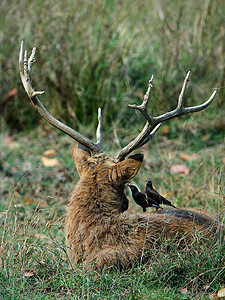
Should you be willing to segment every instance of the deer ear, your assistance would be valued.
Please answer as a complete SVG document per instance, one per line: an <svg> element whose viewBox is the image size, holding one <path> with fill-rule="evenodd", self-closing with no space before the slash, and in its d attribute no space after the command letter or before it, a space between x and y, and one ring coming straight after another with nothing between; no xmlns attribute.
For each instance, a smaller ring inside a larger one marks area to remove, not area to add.
<svg viewBox="0 0 225 300"><path fill-rule="evenodd" d="M91 153L89 149L78 142L76 141L74 141L72 152L72 157L75 165L80 176L82 174L82 170L85 169L85 166L87 162L87 159L91 157Z"/></svg>
<svg viewBox="0 0 225 300"><path fill-rule="evenodd" d="M136 154L129 157L125 160L118 163L112 167L110 171L111 171L109 175L110 181L115 182L119 180L120 181L124 181L132 179L134 177L135 177L139 170L143 161L144 155L142 154Z"/></svg>

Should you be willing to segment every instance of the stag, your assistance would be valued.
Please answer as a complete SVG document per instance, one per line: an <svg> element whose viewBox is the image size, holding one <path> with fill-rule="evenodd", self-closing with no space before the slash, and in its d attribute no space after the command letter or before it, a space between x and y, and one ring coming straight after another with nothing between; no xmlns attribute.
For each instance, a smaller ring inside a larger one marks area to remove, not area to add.
<svg viewBox="0 0 225 300"><path fill-rule="evenodd" d="M78 171L80 178L73 191L68 205L65 224L65 232L69 258L73 264L84 263L92 268L100 269L104 267L117 266L124 268L129 267L134 261L138 262L150 259L155 248L163 243L163 237L168 237L172 240L186 245L193 241L196 231L203 233L206 237L206 233L213 224L213 220L210 216L190 210L180 209L165 210L147 214L138 214L130 215L122 212L128 207L124 189L126 183L137 175L143 161L143 154L128 155L145 144L152 138L163 122L189 113L201 111L211 104L218 90L214 90L209 99L201 105L190 107L184 107L184 95L190 72L186 76L178 100L176 109L156 117L151 116L147 110L153 84L153 75L149 81L147 90L141 105L128 105L133 109L138 110L146 120L146 124L138 135L113 158L106 155L103 150L101 131L102 123L101 108L98 109L98 125L96 133L96 142L92 141L53 117L43 106L38 97L44 93L43 91L35 91L32 86L30 78L31 68L35 58L35 47L28 59L27 51L23 52L23 43L22 41L19 58L20 74L23 85L32 103L45 120L75 140L72 151L72 157Z"/></svg>

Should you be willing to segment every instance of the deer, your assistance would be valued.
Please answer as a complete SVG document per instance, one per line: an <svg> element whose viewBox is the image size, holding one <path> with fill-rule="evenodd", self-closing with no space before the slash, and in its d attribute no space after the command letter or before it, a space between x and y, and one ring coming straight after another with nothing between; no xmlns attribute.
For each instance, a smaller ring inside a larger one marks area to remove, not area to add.
<svg viewBox="0 0 225 300"><path fill-rule="evenodd" d="M142 153L130 154L145 145L154 135L158 130L163 122L187 114L204 110L211 104L217 93L217 88L213 91L209 99L202 104L190 107L184 107L184 95L189 79L190 71L186 74L178 100L177 106L175 109L155 117L149 114L147 108L153 86L153 75L149 80L147 89L141 105L128 105L133 109L139 111L146 120L144 127L137 136L113 157L108 156L104 153L101 133L102 127L102 119L101 108L98 109L98 124L96 132L96 143L59 121L48 112L38 98L45 91L35 91L31 84L30 73L35 57L36 48L33 49L29 59L26 50L24 53L22 41L19 56L20 77L25 90L32 103L42 117L49 123L69 136L74 140L72 151L72 157L80 178L73 190L71 197L68 203L65 221L65 234L68 257L72 265L76 266L82 263L92 269L100 270L104 268L128 268L136 262L146 262L152 259L154 250L162 245L166 237L184 247L194 241L197 232L206 238L214 223L214 218L204 213L189 209L178 208L166 210L160 210L155 212L130 214L126 213L128 202L124 190L127 183L136 176L142 164L144 157Z"/></svg>

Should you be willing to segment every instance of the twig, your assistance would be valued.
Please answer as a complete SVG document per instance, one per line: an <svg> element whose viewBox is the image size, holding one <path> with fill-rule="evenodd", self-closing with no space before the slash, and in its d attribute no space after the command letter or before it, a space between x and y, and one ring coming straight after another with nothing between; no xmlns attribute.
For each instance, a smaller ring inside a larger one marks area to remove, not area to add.
<svg viewBox="0 0 225 300"><path fill-rule="evenodd" d="M223 269L224 271L225 267L216 267L218 268L214 268L206 271L200 274L188 282L186 285L188 285L192 282L196 280L200 277L206 274L207 273L220 269L222 269L218 272L220 273Z"/></svg>
<svg viewBox="0 0 225 300"><path fill-rule="evenodd" d="M222 268L215 276L211 282L207 287L203 294L204 295L208 289L209 289L212 284L216 279L225 269L225 267L222 267Z"/></svg>
<svg viewBox="0 0 225 300"><path fill-rule="evenodd" d="M220 197L221 187L220 189L221 182L222 172L222 168L220 168L219 182L218 189L219 187L218 196L218 227L219 241L220 244L221 240L221 234L220 221L220 217L221 201Z"/></svg>

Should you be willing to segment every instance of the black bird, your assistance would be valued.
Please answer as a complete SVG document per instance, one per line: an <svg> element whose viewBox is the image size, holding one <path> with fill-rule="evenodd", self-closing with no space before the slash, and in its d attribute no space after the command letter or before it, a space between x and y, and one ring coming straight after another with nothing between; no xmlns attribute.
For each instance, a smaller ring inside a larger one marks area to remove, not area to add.
<svg viewBox="0 0 225 300"><path fill-rule="evenodd" d="M153 207L160 208L158 204L153 201L151 201L151 203L148 201L146 195L140 192L139 191L137 187L133 185L128 185L130 188L131 189L133 198L136 203L142 207L144 213L145 211L146 213L146 208L149 207Z"/></svg>
<svg viewBox="0 0 225 300"><path fill-rule="evenodd" d="M148 206L148 202L146 197L145 194L144 194L140 192L139 191L137 187L133 185L127 185L130 187L134 201L139 205L142 207L144 213L145 211L146 213L146 209Z"/></svg>
<svg viewBox="0 0 225 300"><path fill-rule="evenodd" d="M148 197L147 196L148 206L149 207L155 207L157 211L159 208L162 209L164 208L160 207L158 203L154 200Z"/></svg>
<svg viewBox="0 0 225 300"><path fill-rule="evenodd" d="M146 183L146 193L148 200L148 201L152 201L156 202L158 206L161 204L163 204L171 206L175 208L176 208L172 203L161 195L153 188L151 180L147 180Z"/></svg>
<svg viewBox="0 0 225 300"><path fill-rule="evenodd" d="M122 200L122 212L126 211L128 209L129 205L129 201L124 192L123 191Z"/></svg>

